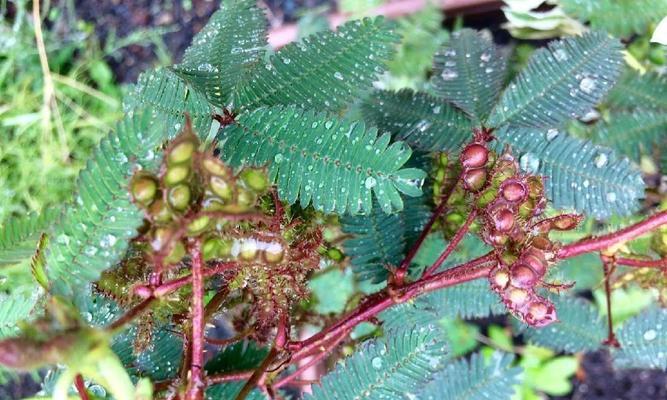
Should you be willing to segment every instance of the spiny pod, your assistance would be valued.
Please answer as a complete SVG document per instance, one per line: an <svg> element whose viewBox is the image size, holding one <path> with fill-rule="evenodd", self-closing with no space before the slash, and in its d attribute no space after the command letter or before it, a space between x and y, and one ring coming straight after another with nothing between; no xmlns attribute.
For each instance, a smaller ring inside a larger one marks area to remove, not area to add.
<svg viewBox="0 0 667 400"><path fill-rule="evenodd" d="M158 187L157 178L150 174L145 172L141 172L134 175L131 181L130 190L134 202L141 206L146 207L150 206L155 199L158 192Z"/></svg>

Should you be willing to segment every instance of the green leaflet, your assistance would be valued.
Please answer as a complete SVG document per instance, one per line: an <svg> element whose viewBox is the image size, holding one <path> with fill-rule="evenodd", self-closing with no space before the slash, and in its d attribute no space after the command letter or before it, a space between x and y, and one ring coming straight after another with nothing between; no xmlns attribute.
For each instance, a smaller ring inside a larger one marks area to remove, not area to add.
<svg viewBox="0 0 667 400"><path fill-rule="evenodd" d="M302 207L312 203L317 210L340 213L369 213L372 208L372 198L375 197L383 210L388 213L403 209L403 202L399 192L415 197L421 194L420 188L425 175L423 171L412 168L401 168L411 156L411 149L401 142L395 142L390 145L390 135L386 134L378 138L376 129L366 129L363 123L351 123L291 106L287 107L278 106L269 108L261 108L238 117L236 123L227 127L223 132L222 158L234 166L247 165L262 166L268 164L269 174L272 180L276 181L281 198L292 204L299 199Z"/></svg>
<svg viewBox="0 0 667 400"><path fill-rule="evenodd" d="M98 149L78 178L76 201L66 207L63 215L49 233L50 240L45 257L51 291L55 294L70 296L91 282L97 280L102 272L117 262L127 249L128 240L136 235L136 230L143 222L143 213L131 202L126 183L138 167L146 167L155 162L155 150L167 137L165 126L154 122L156 117L149 112L134 112L119 124L116 131L101 141Z"/></svg>
<svg viewBox="0 0 667 400"><path fill-rule="evenodd" d="M387 214L379 210L376 205L369 215L351 216L345 216L341 218L341 230L352 237L344 241L343 245L346 255L351 257L351 265L355 274L360 281L369 280L373 283L379 283L387 279L389 265L397 266L402 260L409 247L419 235L430 216L430 209L424 202L424 198L406 198L405 203L405 210L395 214Z"/></svg>
<svg viewBox="0 0 667 400"><path fill-rule="evenodd" d="M384 338L371 340L360 345L355 353L338 365L336 369L322 378L320 385L313 385L313 395L306 395L305 399L321 400L328 399L382 399L403 398L410 393L415 393L426 383L432 380L435 373L442 368L442 362L446 356L442 334L433 327L405 327L399 330L388 332Z"/></svg>
<svg viewBox="0 0 667 400"><path fill-rule="evenodd" d="M514 385L518 384L522 369L518 367L510 367L514 359L513 355L495 352L488 361L479 353L473 354L469 361L462 359L448 364L446 368L436 375L434 379L421 390L415 398L422 399L455 400L485 400L492 399L496 400L511 399L515 392Z"/></svg>
<svg viewBox="0 0 667 400"><path fill-rule="evenodd" d="M212 109L204 94L194 89L172 71L168 69L159 69L142 73L132 93L124 99L124 110L128 111L139 108L147 108L155 111L167 130L164 138L172 138L181 130L184 124L186 114L190 116L192 122L193 130L203 139L208 138L212 122Z"/></svg>
<svg viewBox="0 0 667 400"><path fill-rule="evenodd" d="M569 136L555 129L550 129L544 132L528 129L511 128L498 130L495 135L497 139L496 148L499 152L506 146L510 147L513 154L519 158L522 170L546 176L545 185L548 197L556 208L571 208L604 220L614 214L628 215L639 207L638 200L644 197L644 184L640 171L625 158L620 158L610 149L594 145L589 142Z"/></svg>
<svg viewBox="0 0 667 400"><path fill-rule="evenodd" d="M256 1L248 0L225 0L218 11L212 15L205 27L194 37L192 45L187 49L183 58L183 63L174 67L175 71L201 92L206 94L210 102L219 107L227 107L233 89L243 79L245 74L258 62L265 52L267 44L266 35L266 26L267 22L263 11L257 7Z"/></svg>
<svg viewBox="0 0 667 400"><path fill-rule="evenodd" d="M399 37L393 33L391 26L381 17L351 21L338 28L337 32L326 31L305 38L299 42L290 44L279 50L266 65L258 64L250 76L238 85L234 95L233 108L240 111L252 110L261 106L286 105L292 104L309 109L337 111L353 100L361 93L370 88L376 76L384 70L383 63L391 57Z"/></svg>
<svg viewBox="0 0 667 400"><path fill-rule="evenodd" d="M564 295L551 297L558 314L558 322L540 329L525 327L521 332L529 342L563 352L571 353L596 350L600 347L607 334L607 328L605 320L601 317L597 309L589 302L583 299Z"/></svg>
<svg viewBox="0 0 667 400"><path fill-rule="evenodd" d="M33 214L20 218L9 219L5 225L0 228L0 267L15 264L31 257L35 252L39 240L40 234L44 232L56 217L58 210L55 209L51 210L45 210L44 213L37 215Z"/></svg>
<svg viewBox="0 0 667 400"><path fill-rule="evenodd" d="M645 368L667 370L667 328L667 310L655 307L646 310L625 322L615 333L622 347L613 353L614 364L621 368Z"/></svg>
<svg viewBox="0 0 667 400"><path fill-rule="evenodd" d="M41 292L33 287L24 287L9 294L0 293L0 339L13 336L18 333L17 323L28 318L33 310L41 294Z"/></svg>
<svg viewBox="0 0 667 400"><path fill-rule="evenodd" d="M667 79L654 72L648 72L642 75L633 70L628 69L622 76L618 83L610 92L606 102L613 106L623 108L652 108L667 109Z"/></svg>
<svg viewBox="0 0 667 400"><path fill-rule="evenodd" d="M390 132L395 139L403 140L415 149L431 152L436 151L459 152L465 143L472 138L472 125L468 117L459 110L428 94L415 92L406 89L397 92L385 91L376 91L366 97L361 107L364 120L370 124L376 126L382 131Z"/></svg>
<svg viewBox="0 0 667 400"><path fill-rule="evenodd" d="M641 149L646 153L651 153L657 148L662 147L664 152L667 143L667 138L664 134L667 130L667 114L663 111L649 111L637 110L633 112L619 112L613 113L610 121L596 124L593 130L593 141L612 147L622 154L626 155L639 163Z"/></svg>
<svg viewBox="0 0 667 400"><path fill-rule="evenodd" d="M534 52L527 65L505 90L499 102L492 111L488 121L488 126L495 127L508 124L537 128L555 128L570 119L582 116L598 103L616 82L622 61L621 51L622 47L619 41L599 32L591 32L579 37L566 39L549 43L548 48L542 48Z"/></svg>
<svg viewBox="0 0 667 400"><path fill-rule="evenodd" d="M452 34L452 39L441 48L434 56L434 69L431 81L435 93L454 104L467 113L475 120L479 122L484 120L493 107L503 87L506 74L507 59L492 42L490 35L486 36L482 33L471 29L464 29Z"/></svg>
<svg viewBox="0 0 667 400"><path fill-rule="evenodd" d="M598 0L592 1L570 0L560 0L559 4L563 7L564 11L580 19L590 21L591 28L603 30L617 37L628 37L634 34L646 34L650 25L659 22L667 13L667 0Z"/></svg>

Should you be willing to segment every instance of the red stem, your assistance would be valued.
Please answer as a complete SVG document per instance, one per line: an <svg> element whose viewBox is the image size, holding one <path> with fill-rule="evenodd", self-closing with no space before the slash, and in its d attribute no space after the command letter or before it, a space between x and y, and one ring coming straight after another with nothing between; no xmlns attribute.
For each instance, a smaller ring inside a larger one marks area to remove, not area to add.
<svg viewBox="0 0 667 400"><path fill-rule="evenodd" d="M203 374L204 356L204 330L205 326L204 315L204 276L201 246L201 240L197 239L192 242L191 248L192 262L192 283L193 287L192 300L192 355L189 380L185 400L199 400L203 399L203 392L205 385Z"/></svg>
<svg viewBox="0 0 667 400"><path fill-rule="evenodd" d="M436 208L431 217L424 227L420 235L411 248L398 268L396 272L398 276L405 276L410 265L438 218L442 215L447 208L447 204L451 195L456 187L458 182L458 179L449 189L447 193L442 197L440 205Z"/></svg>
<svg viewBox="0 0 667 400"><path fill-rule="evenodd" d="M254 371L246 371L242 372L237 372L224 374L214 375L209 376L206 380L207 385L212 385L225 382L245 380L251 377Z"/></svg>
<svg viewBox="0 0 667 400"><path fill-rule="evenodd" d="M587 238L568 245L563 246L558 252L557 257L562 259L574 257L585 253L603 250L617 244L629 241L649 232L667 223L667 211L661 211L635 224L615 232L595 238Z"/></svg>
<svg viewBox="0 0 667 400"><path fill-rule="evenodd" d="M407 301L422 294L488 276L492 266L481 266L495 260L495 256L491 252L483 256L437 274L429 276L402 287L386 290L371 297L358 308L334 324L309 338L299 342L294 342L289 344L290 349L294 351L292 362L297 361L311 354L322 342L353 328L358 324L371 318L395 304Z"/></svg>
<svg viewBox="0 0 667 400"><path fill-rule="evenodd" d="M85 387L85 384L81 374L77 374L74 379L75 387L81 399L82 400L89 400L89 395Z"/></svg>
<svg viewBox="0 0 667 400"><path fill-rule="evenodd" d="M134 291L138 296L146 298L151 297L160 297L171 293L192 282L192 275L187 275L164 283L152 289L151 289L149 285L142 285L135 287ZM203 273L205 278L239 267L235 262L220 262L213 267L204 269Z"/></svg>
<svg viewBox="0 0 667 400"><path fill-rule="evenodd" d="M271 386L276 389L281 387L295 380L305 371L311 367L317 364L325 358L334 350L336 346L346 338L350 331L349 330L342 333L339 337L335 338L325 346L323 346L320 353L312 357L313 358L300 367L294 372Z"/></svg>
<svg viewBox="0 0 667 400"><path fill-rule="evenodd" d="M611 286L610 284L611 272L614 266L614 261L612 257L601 256L605 278L605 290L607 313L608 333L608 337L602 343L609 346L617 347L621 347L619 343L615 336L613 328L613 321L611 303Z"/></svg>
<svg viewBox="0 0 667 400"><path fill-rule="evenodd" d="M423 277L427 277L432 275L444 262L454 250L463 238L468 231L477 214L476 210L472 210L468 216L464 224L457 232L450 242L445 250L431 266L424 272Z"/></svg>
<svg viewBox="0 0 667 400"><path fill-rule="evenodd" d="M620 257L615 257L616 264L621 265L633 267L644 268L667 268L667 259L650 260L630 258Z"/></svg>
<svg viewBox="0 0 667 400"><path fill-rule="evenodd" d="M114 331L121 328L125 325L130 322L143 312L152 304L156 297L148 297L140 303L131 309L118 319L112 323L107 327L107 330Z"/></svg>

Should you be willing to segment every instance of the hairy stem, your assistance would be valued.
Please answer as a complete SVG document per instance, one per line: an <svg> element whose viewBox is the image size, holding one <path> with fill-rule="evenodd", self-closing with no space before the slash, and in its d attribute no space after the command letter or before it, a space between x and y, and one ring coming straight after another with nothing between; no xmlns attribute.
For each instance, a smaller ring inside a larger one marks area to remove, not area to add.
<svg viewBox="0 0 667 400"><path fill-rule="evenodd" d="M608 257L603 255L601 257L605 279L605 290L607 313L608 333L608 337L602 343L609 346L617 347L621 347L619 343L615 336L613 328L613 321L611 303L611 285L610 283L611 273L614 267L614 261L612 257Z"/></svg>
<svg viewBox="0 0 667 400"><path fill-rule="evenodd" d="M584 239L568 245L563 246L557 253L557 257L562 259L574 257L581 254L603 250L618 244L623 243L636 238L653 230L663 225L667 224L667 211L661 211L635 224L615 232L605 235L597 237Z"/></svg>
<svg viewBox="0 0 667 400"><path fill-rule="evenodd" d="M615 261L617 265L621 265L633 267L644 268L667 268L667 259L650 260L630 258L620 257L616 257Z"/></svg>
<svg viewBox="0 0 667 400"><path fill-rule="evenodd" d="M423 277L427 277L432 275L444 262L454 250L463 238L468 231L477 214L476 210L472 210L468 216L465 222L457 232L441 255L438 258L429 268L424 271Z"/></svg>
<svg viewBox="0 0 667 400"><path fill-rule="evenodd" d="M439 217L446 211L449 198L454 191L460 178L460 176L456 182L449 187L446 193L442 196L440 205L435 209L431 217L424 227L420 235L408 252L405 258L402 262L397 270L397 274L400 276L405 276L410 265L428 235L431 231L433 226Z"/></svg>
<svg viewBox="0 0 667 400"><path fill-rule="evenodd" d="M154 302L155 298L151 296L145 299L140 303L128 311L118 319L109 325L106 329L109 331L116 331L120 330L125 327L125 325L131 322L149 308L150 305Z"/></svg>
<svg viewBox="0 0 667 400"><path fill-rule="evenodd" d="M203 376L204 352L204 330L205 326L204 315L204 276L201 246L201 240L197 239L192 242L191 248L192 264L192 283L193 287L192 300L192 333L191 337L192 343L192 355L190 367L190 375L185 400L202 400L205 384Z"/></svg>
<svg viewBox="0 0 667 400"><path fill-rule="evenodd" d="M206 381L207 385L212 385L225 382L245 380L250 378L253 375L254 371L244 371L242 372L238 372L222 374L212 375L208 377Z"/></svg>
<svg viewBox="0 0 667 400"><path fill-rule="evenodd" d="M81 400L89 400L89 395L85 387L85 386L83 378L81 374L77 374L75 377L74 382L76 390Z"/></svg>

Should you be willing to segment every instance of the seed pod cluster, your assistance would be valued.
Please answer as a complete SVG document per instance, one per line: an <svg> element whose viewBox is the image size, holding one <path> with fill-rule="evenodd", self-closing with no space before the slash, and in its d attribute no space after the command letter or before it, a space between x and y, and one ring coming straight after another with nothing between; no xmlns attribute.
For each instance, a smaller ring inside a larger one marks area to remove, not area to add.
<svg viewBox="0 0 667 400"><path fill-rule="evenodd" d="M280 207L268 196L269 182L264 170L247 168L235 172L210 152L199 150L200 142L187 123L185 130L167 147L159 173L154 175L143 171L136 173L130 184L132 199L145 213L147 222L148 258L168 278L188 268L187 249L193 240L200 240L203 259L206 264L233 263L233 267L218 275L228 286L230 298L237 297L246 311L242 323L253 328L257 341L266 338L280 317L289 311L291 306L307 296L307 275L319 266L319 249L322 239L319 227L304 224L297 220L283 221L283 214L273 215L272 206ZM187 300L178 291L170 298Z"/></svg>
<svg viewBox="0 0 667 400"><path fill-rule="evenodd" d="M433 198L435 206L439 206L442 201L442 194L452 191L447 201L447 207L440 221L444 235L446 239L451 239L464 223L466 214L469 210L469 205L466 199L466 193L463 187L458 184L458 178L460 171L460 164L456 158L452 159L447 153L440 153L435 157L434 166Z"/></svg>
<svg viewBox="0 0 667 400"><path fill-rule="evenodd" d="M516 316L531 326L544 326L556 321L556 310L551 302L537 293L536 288L543 284L543 280L550 265L554 260L556 245L549 240L548 235L551 230L567 230L575 228L581 220L578 216L566 214L542 220L538 219L543 212L546 204L542 177L520 174L517 161L510 154L504 154L496 159L491 169L485 170L485 185L470 187L474 195L474 206L478 211L480 226L480 235L483 241L494 248L498 264L489 274L490 287L499 294L506 307ZM493 155L484 157L480 148L467 146L470 152L461 154L463 163L465 154L468 154L468 164L476 166L484 159L495 158Z"/></svg>

